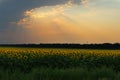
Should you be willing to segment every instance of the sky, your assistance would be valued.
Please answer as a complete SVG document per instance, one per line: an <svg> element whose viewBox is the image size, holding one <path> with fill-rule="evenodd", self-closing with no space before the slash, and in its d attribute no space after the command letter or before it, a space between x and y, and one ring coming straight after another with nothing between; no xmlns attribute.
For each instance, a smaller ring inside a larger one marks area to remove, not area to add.
<svg viewBox="0 0 120 80"><path fill-rule="evenodd" d="M36 43L34 44L41 43L91 43L120 43L120 35L119 37L120 31L120 0L0 0L0 44L22 44L27 43L25 44L32 43Z"/></svg>

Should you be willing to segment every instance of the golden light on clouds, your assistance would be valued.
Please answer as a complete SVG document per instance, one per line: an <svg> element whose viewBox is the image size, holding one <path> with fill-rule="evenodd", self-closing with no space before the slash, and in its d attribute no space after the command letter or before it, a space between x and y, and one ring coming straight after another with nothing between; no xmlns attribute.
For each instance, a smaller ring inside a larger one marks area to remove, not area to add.
<svg viewBox="0 0 120 80"><path fill-rule="evenodd" d="M25 11L24 15L26 16L17 23L19 26L23 26L25 28L29 29L30 33L29 31L30 40L34 42L34 41L37 42L41 41L42 42L53 42L51 43L58 42L66 42L84 43L88 41L91 42L105 42L109 41L111 42L116 41L116 42L120 40L120 38L118 38L117 34L119 34L120 26L119 28L120 24L117 22L116 24L112 23L112 22L113 21L108 19L115 17L112 13L116 13L114 11L109 15L110 14L109 11L111 12L111 10L104 9L100 8L93 10L89 9L87 5L89 1L90 0L80 0L80 2L82 1L83 6L81 5L73 4L73 1L75 0L69 0L67 3L53 6L45 6ZM113 26L116 25L117 28L114 28L110 26L113 24ZM111 21L111 22L110 24L109 21ZM117 12L120 13L120 11ZM117 19L120 20L120 18ZM118 13L117 15L119 15Z"/></svg>

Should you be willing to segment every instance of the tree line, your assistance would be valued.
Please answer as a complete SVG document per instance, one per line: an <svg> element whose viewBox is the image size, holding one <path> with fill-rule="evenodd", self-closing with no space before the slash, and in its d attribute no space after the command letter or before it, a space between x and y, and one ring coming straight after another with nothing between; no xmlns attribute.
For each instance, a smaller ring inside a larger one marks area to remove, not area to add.
<svg viewBox="0 0 120 80"><path fill-rule="evenodd" d="M96 44L61 44L57 43L59 44L1 44L0 46L3 47L26 47L30 48L28 47L33 48L62 48L75 49L120 49L120 43L113 43L115 44L110 43Z"/></svg>

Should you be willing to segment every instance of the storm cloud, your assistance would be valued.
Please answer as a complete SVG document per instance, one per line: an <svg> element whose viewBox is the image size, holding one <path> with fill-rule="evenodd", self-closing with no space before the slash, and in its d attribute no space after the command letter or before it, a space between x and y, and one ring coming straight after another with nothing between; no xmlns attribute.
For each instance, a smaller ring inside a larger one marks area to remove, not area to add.
<svg viewBox="0 0 120 80"><path fill-rule="evenodd" d="M24 34L23 34L24 28L22 31L20 28L16 27L17 25L13 23L17 22L24 17L24 13L26 10L30 10L38 7L47 6L52 6L60 4L64 4L68 2L68 1L72 1L72 3L74 3L79 4L80 2L80 0L0 0L0 43L4 43L2 42L6 43L8 40L9 38L9 42L13 41L14 43L13 37L14 39L17 34L20 35L26 35Z"/></svg>
<svg viewBox="0 0 120 80"><path fill-rule="evenodd" d="M8 27L8 25L12 22L18 21L18 20L24 16L24 14L23 16L24 11L32 9L37 7L46 6L54 5L66 3L66 2L71 1L74 3L79 4L80 2L80 0L0 0L0 29L7 27ZM82 0L85 1L87 0Z"/></svg>
<svg viewBox="0 0 120 80"><path fill-rule="evenodd" d="M65 3L65 2L69 0L56 0L58 1L54 0L0 0L0 29L2 29L8 27L11 22L13 22L17 21L24 16L23 15L23 14L25 10L27 10L42 6L47 6L45 5L49 6L47 5L53 5Z"/></svg>

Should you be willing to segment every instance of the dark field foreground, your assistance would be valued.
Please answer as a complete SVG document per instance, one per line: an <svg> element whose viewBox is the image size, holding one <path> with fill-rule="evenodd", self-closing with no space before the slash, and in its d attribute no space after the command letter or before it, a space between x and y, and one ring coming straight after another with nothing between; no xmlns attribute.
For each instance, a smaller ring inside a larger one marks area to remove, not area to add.
<svg viewBox="0 0 120 80"><path fill-rule="evenodd" d="M111 68L102 67L100 68L92 68L88 70L87 68L79 68L59 69L43 68L33 68L30 72L26 73L22 72L24 71L15 70L15 69L11 71L11 69L6 69L8 70L1 69L0 72L0 80L120 80L120 72L116 72Z"/></svg>
<svg viewBox="0 0 120 80"><path fill-rule="evenodd" d="M56 49L52 48L47 49L43 48L24 48L0 47L0 80L120 80L120 50L97 50L79 49Z"/></svg>

